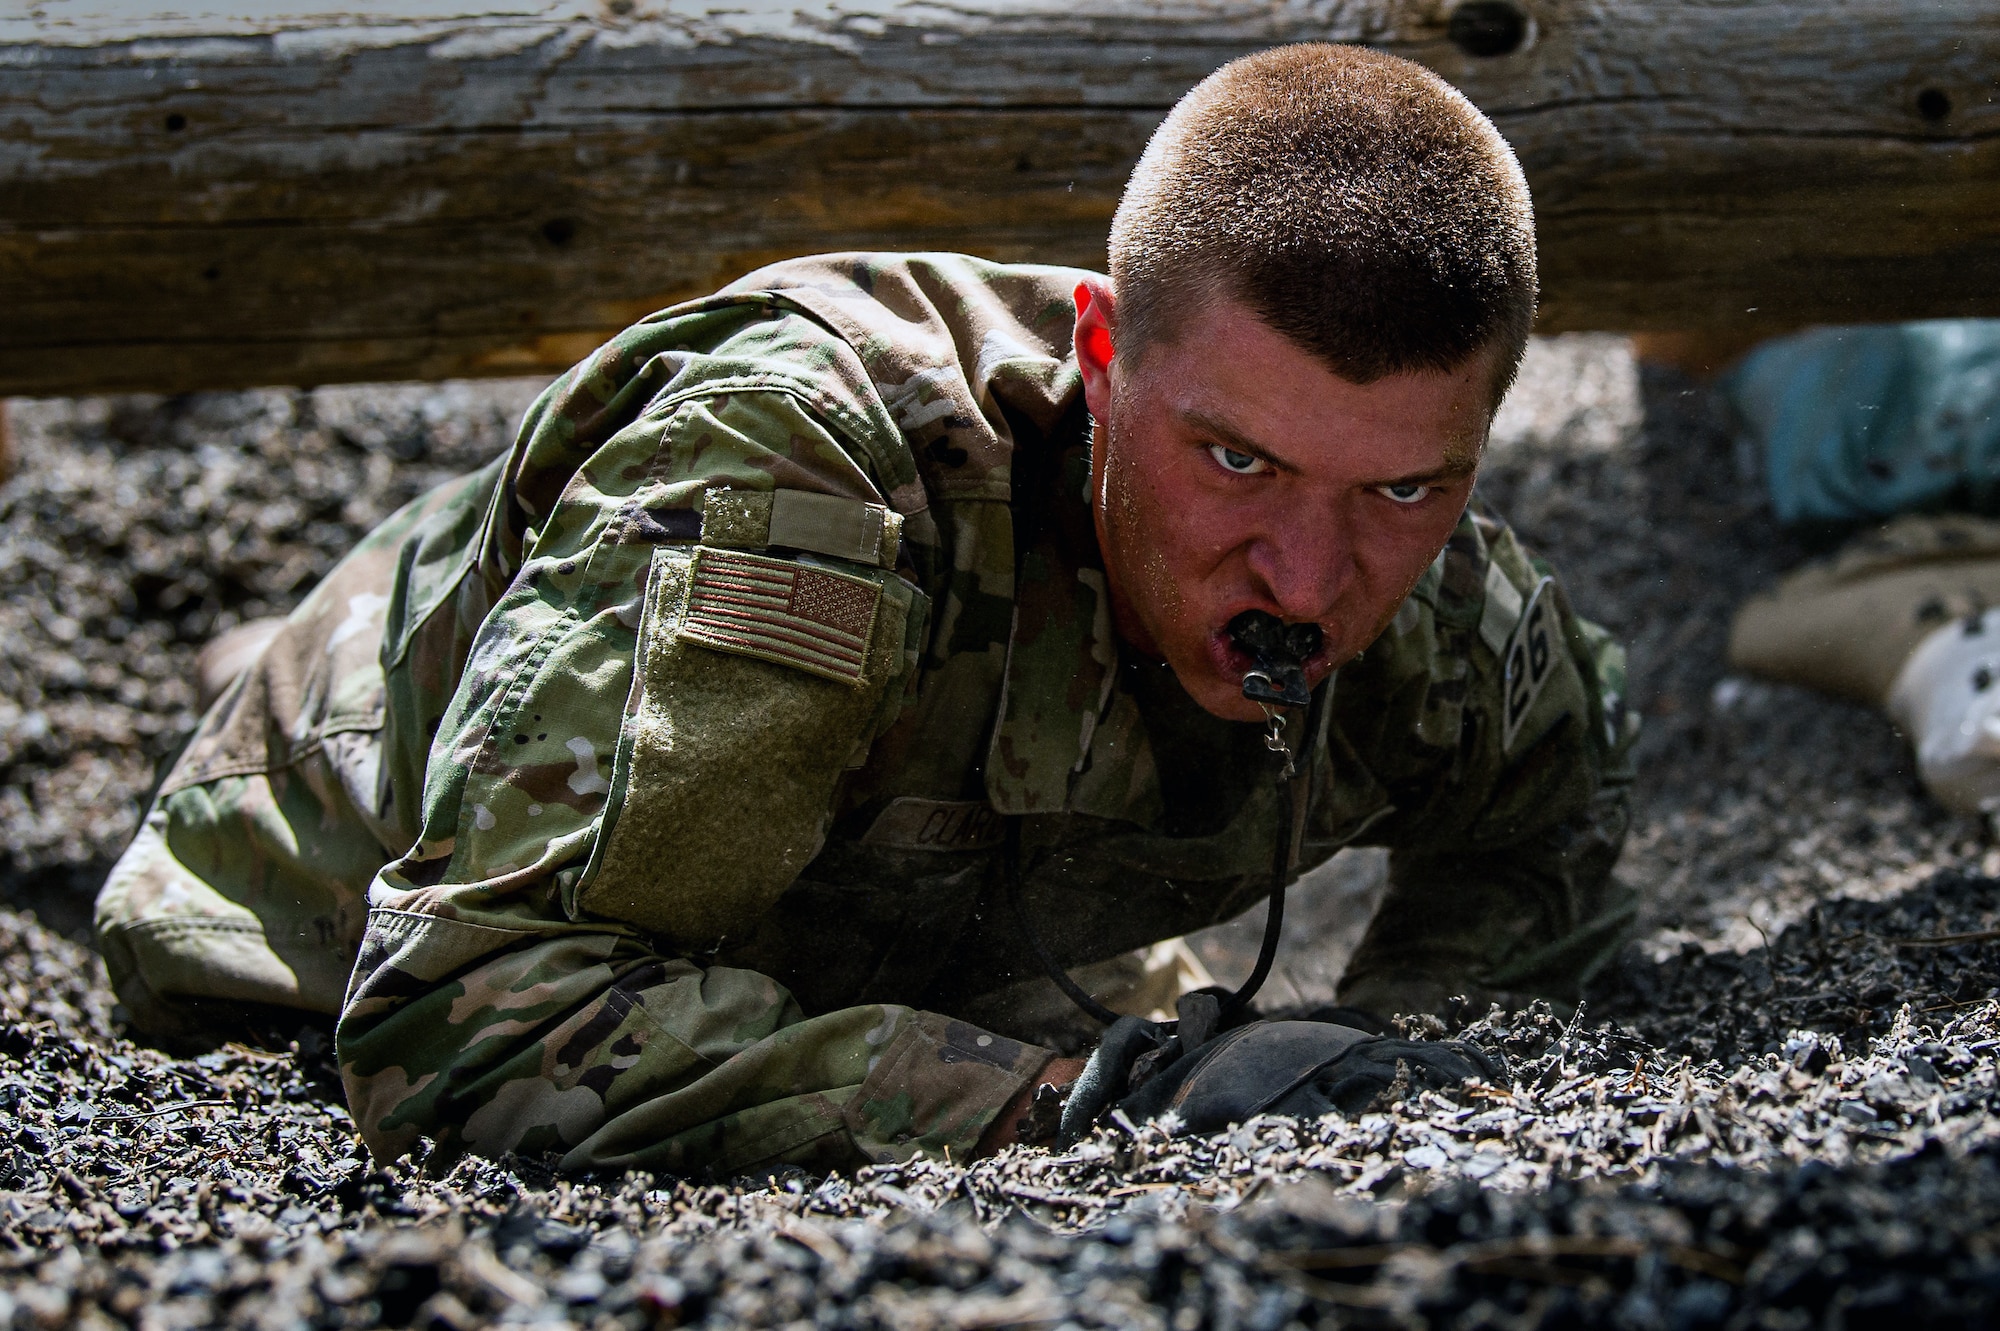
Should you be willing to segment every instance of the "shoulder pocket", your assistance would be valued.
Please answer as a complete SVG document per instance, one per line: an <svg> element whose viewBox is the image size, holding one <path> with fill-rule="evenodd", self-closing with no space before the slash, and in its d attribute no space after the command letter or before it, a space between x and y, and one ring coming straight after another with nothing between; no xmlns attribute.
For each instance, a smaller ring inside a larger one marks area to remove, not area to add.
<svg viewBox="0 0 2000 1331"><path fill-rule="evenodd" d="M745 935L822 846L837 780L855 751L870 742L891 710L911 656L907 640L924 598L891 572L725 550L662 546L653 553L631 699L621 732L603 833L576 891L576 909L636 925L684 952L706 952Z"/></svg>

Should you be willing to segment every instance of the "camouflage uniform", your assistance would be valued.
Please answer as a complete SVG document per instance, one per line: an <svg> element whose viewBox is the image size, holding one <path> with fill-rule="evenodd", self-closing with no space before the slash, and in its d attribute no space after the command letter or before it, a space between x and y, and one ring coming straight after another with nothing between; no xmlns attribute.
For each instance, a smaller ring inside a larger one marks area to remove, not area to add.
<svg viewBox="0 0 2000 1331"><path fill-rule="evenodd" d="M1017 829L1029 912L1065 964L1085 964L1237 915L1267 891L1278 794L1258 727L1219 722L1194 706L1163 667L1125 658L1112 634L1086 493L1088 426L1069 340L1076 272L940 256L845 256L786 262L631 327L553 385L529 414L511 454L399 512L332 573L203 723L99 901L98 924L115 985L141 1025L200 1022L204 1003L269 1003L339 1014L338 1049L353 1112L376 1152L391 1157L425 1133L453 1151L558 1151L574 1169L629 1166L724 1175L792 1163L825 1167L971 1147L1050 1051L964 1020L989 995L1038 974L997 894L1004 831ZM1346 1001L1411 1010L1455 989L1566 992L1620 940L1632 908L1608 875L1623 835L1629 727L1618 705L1622 656L1493 518L1467 515L1384 636L1338 674L1306 832L1308 865L1358 842L1393 846L1391 890L1348 976Z"/></svg>

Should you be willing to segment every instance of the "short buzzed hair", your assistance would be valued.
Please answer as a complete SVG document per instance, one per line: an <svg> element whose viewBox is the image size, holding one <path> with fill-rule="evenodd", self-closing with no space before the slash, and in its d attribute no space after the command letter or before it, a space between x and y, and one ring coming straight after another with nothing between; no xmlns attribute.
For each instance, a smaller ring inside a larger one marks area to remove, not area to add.
<svg viewBox="0 0 2000 1331"><path fill-rule="evenodd" d="M1348 381L1364 384L1397 372L1452 369L1489 344L1502 349L1495 404L1510 383L1532 326L1536 295L1535 230L1528 188L1512 151L1491 123L1451 85L1416 64L1368 49L1326 44L1278 47L1228 63L1185 95L1154 135L1126 188L1109 237L1118 350L1135 357L1184 333L1186 318L1218 297L1232 297Z"/></svg>

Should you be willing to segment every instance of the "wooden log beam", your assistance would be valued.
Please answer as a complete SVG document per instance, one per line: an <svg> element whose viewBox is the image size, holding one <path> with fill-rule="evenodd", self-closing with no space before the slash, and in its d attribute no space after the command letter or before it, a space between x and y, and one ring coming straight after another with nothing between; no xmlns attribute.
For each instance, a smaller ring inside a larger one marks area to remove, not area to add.
<svg viewBox="0 0 2000 1331"><path fill-rule="evenodd" d="M1548 329L1778 328L1806 322L2000 313L2000 0L952 0L741 0L733 10L682 0L363 0L367 13L317 11L308 0L216 0L169 9L159 0L38 0L0 17L0 393L67 393L521 372L558 369L630 319L781 256L844 247L946 248L1096 266L1124 177L1153 127L1183 90L1231 57L1278 42L1363 41L1421 61L1465 90L1516 144L1537 198Z"/></svg>

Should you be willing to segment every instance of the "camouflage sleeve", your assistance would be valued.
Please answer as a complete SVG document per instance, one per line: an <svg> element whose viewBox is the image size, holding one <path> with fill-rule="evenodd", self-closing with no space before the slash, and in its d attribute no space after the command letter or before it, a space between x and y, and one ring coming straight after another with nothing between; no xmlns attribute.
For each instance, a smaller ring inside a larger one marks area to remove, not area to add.
<svg viewBox="0 0 2000 1331"><path fill-rule="evenodd" d="M135 1025L157 1035L229 1032L256 1006L337 1014L363 925L365 885L414 836L415 803L389 797L382 760L385 714L380 644L401 551L438 529L449 530L484 510L499 468L490 466L422 495L377 527L326 576L210 710L167 774L136 838L114 867L96 900L95 926L111 982Z"/></svg>
<svg viewBox="0 0 2000 1331"><path fill-rule="evenodd" d="M703 960L749 927L819 848L839 777L899 707L927 603L893 568L895 539L879 488L796 391L766 379L651 404L586 459L524 545L518 572L481 627L430 752L417 845L379 875L336 1042L352 1109L374 1152L392 1158L424 1134L452 1153L558 1153L567 1169L639 1167L724 1176L791 1163L821 1168L972 1148L990 1120L1051 1055L930 1013L880 1004L809 1015L771 978Z"/></svg>
<svg viewBox="0 0 2000 1331"><path fill-rule="evenodd" d="M1391 847L1389 889L1342 980L1341 1001L1380 1012L1436 1011L1447 996L1574 998L1581 984L1623 945L1636 914L1636 895L1612 875L1626 833L1636 719L1624 712L1624 653L1604 630L1575 614L1549 566L1529 555L1503 523L1470 514L1402 617L1338 682L1347 692L1335 711L1348 721L1341 734L1361 741L1349 755L1375 778L1388 809L1364 839Z"/></svg>

